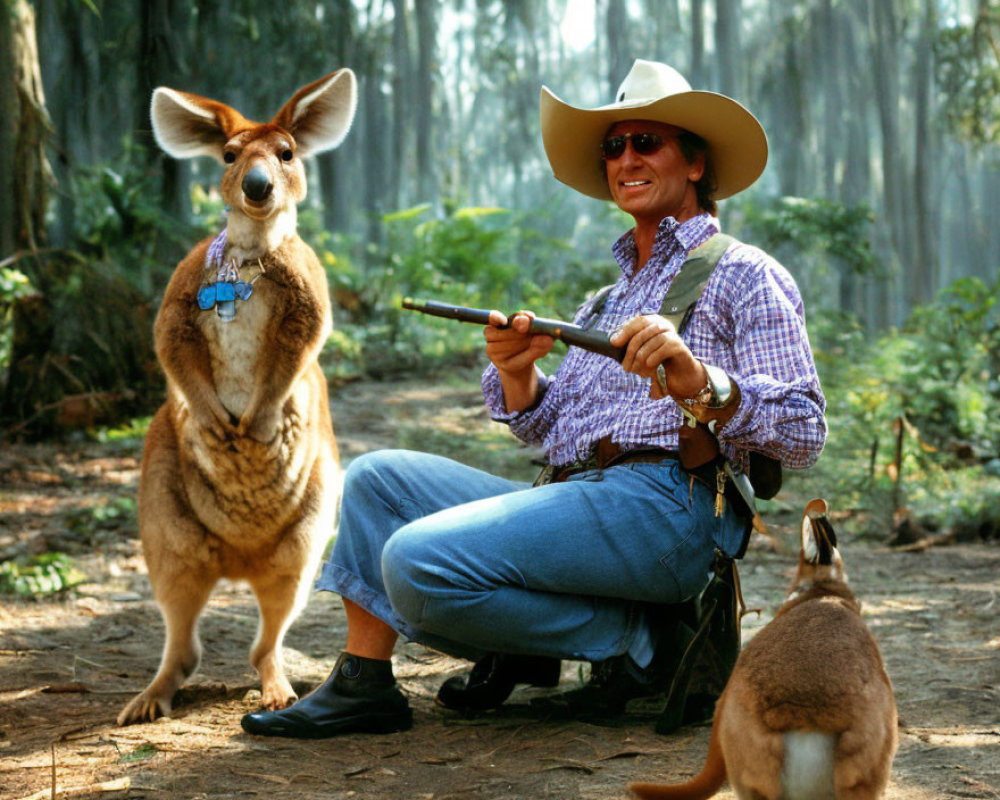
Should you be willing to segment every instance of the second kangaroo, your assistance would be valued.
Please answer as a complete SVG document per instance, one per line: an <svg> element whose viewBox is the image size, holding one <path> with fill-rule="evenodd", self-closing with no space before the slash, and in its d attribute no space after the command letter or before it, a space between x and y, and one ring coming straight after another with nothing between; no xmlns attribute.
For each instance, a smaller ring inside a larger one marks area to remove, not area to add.
<svg viewBox="0 0 1000 800"><path fill-rule="evenodd" d="M647 800L693 800L712 797L728 778L739 800L874 800L884 794L897 744L897 713L893 692L876 643L860 616L860 605L848 586L824 500L814 500L807 506L802 525L802 546L797 576L787 597L774 619L754 636L741 653L716 708L707 760L700 774L682 785L630 784L630 791Z"/></svg>
<svg viewBox="0 0 1000 800"><path fill-rule="evenodd" d="M221 577L248 580L257 598L261 620L250 658L261 678L263 706L279 709L297 698L282 666L281 645L285 631L306 599L325 544L333 534L340 477L325 380L317 359L332 326L326 275L313 250L296 234L297 205L306 194L305 157L337 146L348 132L356 106L356 84L353 72L343 69L299 89L268 124L256 124L219 101L162 87L154 91L151 115L157 142L177 159L209 154L225 165L220 192L229 209L226 228L218 236L202 241L179 263L166 288L154 329L156 351L167 378L167 399L152 421L146 439L140 479L138 513L143 551L156 600L164 617L166 638L159 670L149 686L126 705L117 718L120 725L170 714L173 694L198 666L201 650L195 626L213 587Z"/></svg>

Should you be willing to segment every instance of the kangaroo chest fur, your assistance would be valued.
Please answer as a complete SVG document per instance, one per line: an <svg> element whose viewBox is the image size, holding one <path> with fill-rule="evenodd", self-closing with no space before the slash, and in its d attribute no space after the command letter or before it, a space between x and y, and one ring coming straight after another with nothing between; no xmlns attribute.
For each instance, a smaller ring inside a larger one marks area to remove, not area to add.
<svg viewBox="0 0 1000 800"><path fill-rule="evenodd" d="M223 322L213 310L201 312L198 323L208 346L216 393L224 408L235 418L240 418L246 411L253 393L259 360L272 316L274 301L272 284L264 276L257 281L250 299L238 302L235 316L230 322Z"/></svg>
<svg viewBox="0 0 1000 800"><path fill-rule="evenodd" d="M217 536L243 549L254 549L256 540L272 541L275 533L300 516L319 459L332 455L316 425L326 411L321 371L313 361L292 382L286 393L255 410L269 422L264 436L242 433L235 427L221 436L209 432L190 415L180 414L176 417L184 482L190 502L202 523ZM192 308L193 320L207 347L212 389L234 426L248 414L270 367L264 362L265 352L274 346L283 321L278 318L305 301L297 295L308 291L308 281L292 280L266 256L259 264L255 258L239 273L242 280L257 278L250 298L236 301L235 316L226 322L213 309ZM282 248L283 255L300 255L297 237ZM214 280L214 272L205 270L205 280ZM299 261L303 269L310 269L309 261Z"/></svg>

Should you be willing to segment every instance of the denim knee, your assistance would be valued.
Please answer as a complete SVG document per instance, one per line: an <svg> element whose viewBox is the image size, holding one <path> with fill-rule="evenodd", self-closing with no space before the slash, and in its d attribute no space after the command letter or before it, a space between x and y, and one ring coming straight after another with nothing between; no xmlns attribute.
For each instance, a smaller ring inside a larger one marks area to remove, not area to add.
<svg viewBox="0 0 1000 800"><path fill-rule="evenodd" d="M392 459L387 456L388 451L370 451L359 456L350 463L344 475L343 493L345 497L353 498L357 492L366 497L370 495L377 484L382 482L387 469L392 469Z"/></svg>
<svg viewBox="0 0 1000 800"><path fill-rule="evenodd" d="M422 628L424 607L426 600L426 588L433 573L427 569L427 548L421 545L418 537L407 534L404 528L396 532L388 541L383 549L381 563L383 583L387 597L394 611L406 622L416 628Z"/></svg>

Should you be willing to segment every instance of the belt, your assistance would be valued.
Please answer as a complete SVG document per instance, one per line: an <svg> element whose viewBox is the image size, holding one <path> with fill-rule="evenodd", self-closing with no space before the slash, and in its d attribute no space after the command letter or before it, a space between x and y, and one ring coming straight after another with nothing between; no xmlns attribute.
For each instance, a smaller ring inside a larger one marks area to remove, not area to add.
<svg viewBox="0 0 1000 800"><path fill-rule="evenodd" d="M594 443L587 457L562 465L550 465L545 468L536 483L564 482L569 476L580 472L598 469L603 469L626 463L659 463L666 460L678 460L679 456L676 451L661 448L641 446L624 450L621 445L612 441L610 436L605 436Z"/></svg>

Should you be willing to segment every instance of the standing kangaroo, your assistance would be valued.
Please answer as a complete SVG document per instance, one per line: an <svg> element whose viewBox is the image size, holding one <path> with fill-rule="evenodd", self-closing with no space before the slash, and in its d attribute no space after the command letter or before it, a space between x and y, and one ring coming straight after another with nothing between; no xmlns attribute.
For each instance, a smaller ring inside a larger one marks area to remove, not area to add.
<svg viewBox="0 0 1000 800"><path fill-rule="evenodd" d="M869 800L883 796L897 744L897 714L892 688L875 641L860 616L860 604L849 588L824 500L810 501L802 522L802 546L797 576L787 597L774 618L743 649L716 708L706 764L699 775L683 785L630 784L630 790L640 798L686 800L712 797L728 778L739 800Z"/></svg>
<svg viewBox="0 0 1000 800"><path fill-rule="evenodd" d="M268 124L253 123L223 103L162 87L154 91L150 116L159 146L176 159L210 154L225 165L220 188L228 210L227 226L217 237L203 240L180 262L166 288L154 329L156 351L167 378L167 399L152 421L146 439L139 486L138 518L143 550L153 591L166 625L166 639L159 670L149 686L126 705L117 718L119 726L170 714L173 695L198 666L201 655L196 623L216 582L223 577L248 581L259 603L260 623L250 657L261 678L263 706L278 709L297 699L282 665L281 646L284 633L306 600L322 551L334 529L340 474L325 380L316 358L332 327L327 279L317 257L296 233L297 205L307 193L303 157L336 147L348 133L356 105L356 84L353 72L344 68L300 89Z"/></svg>

